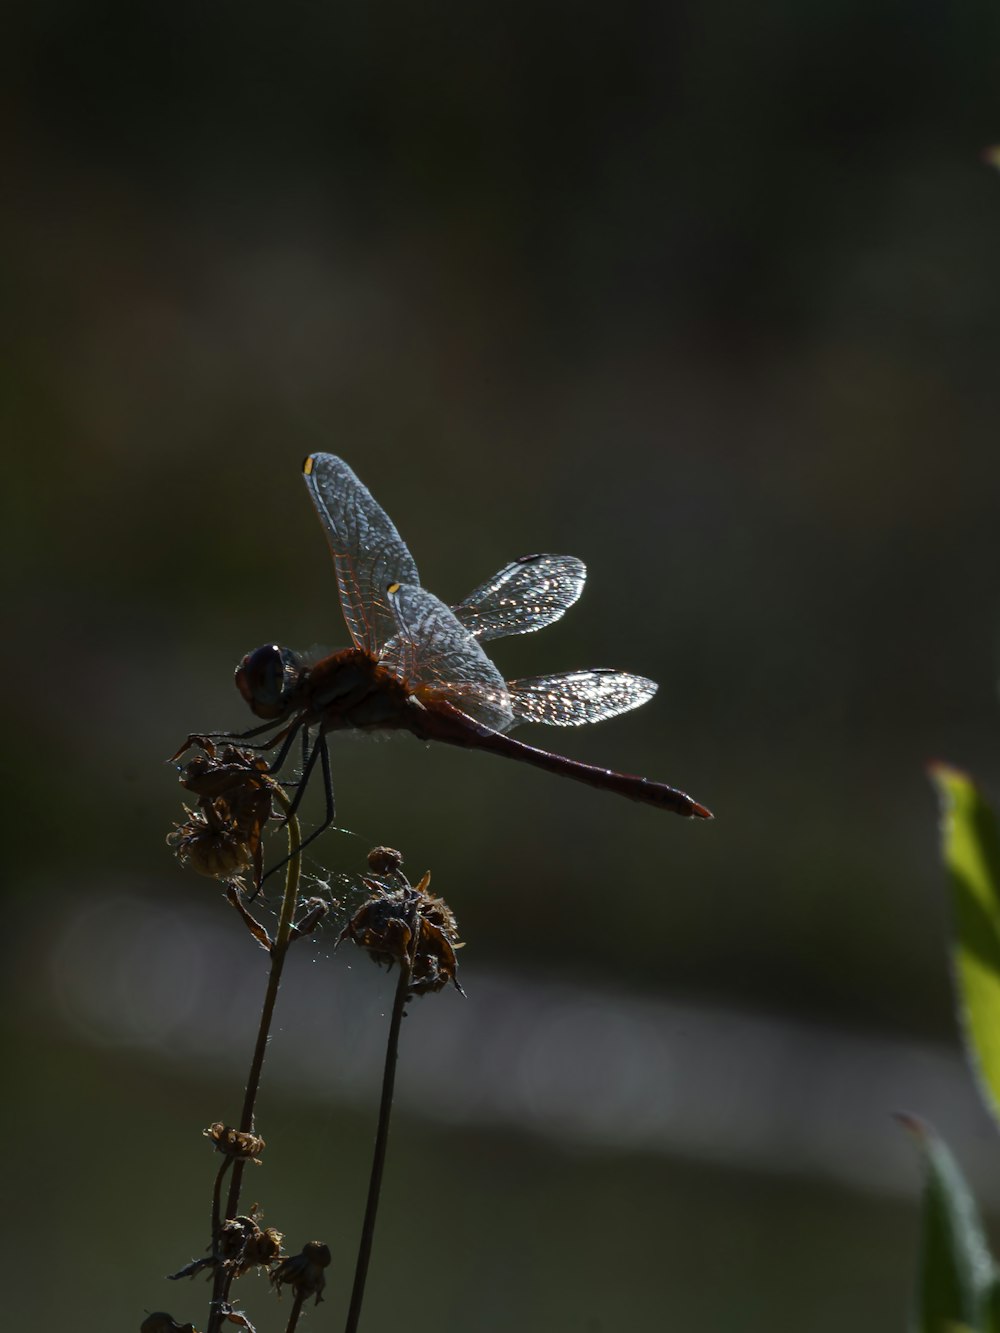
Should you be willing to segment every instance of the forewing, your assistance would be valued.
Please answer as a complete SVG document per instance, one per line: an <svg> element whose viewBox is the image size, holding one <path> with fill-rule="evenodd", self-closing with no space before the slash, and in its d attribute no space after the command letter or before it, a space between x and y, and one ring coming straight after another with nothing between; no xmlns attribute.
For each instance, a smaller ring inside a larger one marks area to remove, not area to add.
<svg viewBox="0 0 1000 1333"><path fill-rule="evenodd" d="M472 717L498 730L505 730L513 720L505 681L478 643L440 599L418 586L396 584L387 591L386 597L395 617L398 632L384 647L380 659L382 665L415 692L429 693L446 699Z"/></svg>
<svg viewBox="0 0 1000 1333"><path fill-rule="evenodd" d="M375 656L396 631L395 620L384 591L390 583L420 584L415 562L391 520L347 464L333 454L317 453L305 460L304 479L326 534L335 564L340 599L345 621L355 646Z"/></svg>
<svg viewBox="0 0 1000 1333"><path fill-rule="evenodd" d="M509 564L453 608L455 614L471 635L482 641L536 631L558 620L580 596L587 575L583 561L571 556L539 554L523 557Z"/></svg>
<svg viewBox="0 0 1000 1333"><path fill-rule="evenodd" d="M655 682L643 677L610 669L593 669L510 681L507 686L513 715L516 722L538 722L561 726L579 726L599 721L631 710L648 701L658 688Z"/></svg>

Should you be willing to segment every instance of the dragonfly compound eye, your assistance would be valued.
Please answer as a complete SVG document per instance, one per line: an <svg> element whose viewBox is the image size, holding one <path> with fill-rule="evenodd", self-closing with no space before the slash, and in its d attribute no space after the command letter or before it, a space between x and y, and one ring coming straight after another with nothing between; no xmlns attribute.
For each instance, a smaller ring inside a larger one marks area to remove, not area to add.
<svg viewBox="0 0 1000 1333"><path fill-rule="evenodd" d="M253 712L263 719L280 719L292 704L301 677L301 665L293 651L274 645L265 645L245 656L236 671L235 678L238 689Z"/></svg>

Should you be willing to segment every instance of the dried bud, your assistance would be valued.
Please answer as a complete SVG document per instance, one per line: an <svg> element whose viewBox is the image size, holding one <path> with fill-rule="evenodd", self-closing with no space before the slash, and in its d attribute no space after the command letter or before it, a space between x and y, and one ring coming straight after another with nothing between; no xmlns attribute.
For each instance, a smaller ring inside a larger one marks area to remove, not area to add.
<svg viewBox="0 0 1000 1333"><path fill-rule="evenodd" d="M198 1333L191 1323L182 1325L177 1323L170 1314L163 1312L152 1312L143 1322L140 1327L140 1333Z"/></svg>
<svg viewBox="0 0 1000 1333"><path fill-rule="evenodd" d="M252 1133L239 1131L220 1122L214 1122L211 1126L203 1131L204 1136L209 1137L219 1152L238 1159L247 1160L260 1164L259 1155L266 1145L263 1138Z"/></svg>
<svg viewBox="0 0 1000 1333"><path fill-rule="evenodd" d="M411 971L410 993L416 995L439 990L451 981L458 990L456 949L460 948L456 918L444 900L429 895L430 871L416 885L393 890L373 878L363 880L372 893L347 924L337 943L349 938L366 950L377 964L390 967L394 962L407 965Z"/></svg>
<svg viewBox="0 0 1000 1333"><path fill-rule="evenodd" d="M297 1297L303 1299L315 1293L317 1306L321 1301L326 1280L324 1270L332 1262L329 1246L317 1241L306 1243L301 1253L287 1258L270 1275L271 1282L280 1290L281 1285L291 1285Z"/></svg>
<svg viewBox="0 0 1000 1333"><path fill-rule="evenodd" d="M394 875L399 872L403 862L403 856L399 851L385 846L378 846L369 851L367 859L369 868L375 875Z"/></svg>

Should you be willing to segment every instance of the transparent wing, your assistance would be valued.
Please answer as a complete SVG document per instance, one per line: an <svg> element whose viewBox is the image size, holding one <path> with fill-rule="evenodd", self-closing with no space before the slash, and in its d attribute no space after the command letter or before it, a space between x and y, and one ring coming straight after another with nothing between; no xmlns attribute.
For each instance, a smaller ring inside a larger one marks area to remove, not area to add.
<svg viewBox="0 0 1000 1333"><path fill-rule="evenodd" d="M483 641L500 637L537 631L559 619L581 594L586 576L586 569L582 561L572 556L538 554L523 557L509 564L453 608L455 614L471 635Z"/></svg>
<svg viewBox="0 0 1000 1333"><path fill-rule="evenodd" d="M395 617L398 632L383 648L379 663L421 697L444 697L470 716L498 730L504 730L512 724L513 719L505 681L473 636L464 628L451 609L432 594L417 586L394 584L386 592L386 599Z"/></svg>
<svg viewBox="0 0 1000 1333"><path fill-rule="evenodd" d="M561 726L579 726L609 718L636 708L649 700L658 688L655 682L643 677L610 669L592 669L517 680L507 683L510 705L515 722L538 722Z"/></svg>
<svg viewBox="0 0 1000 1333"><path fill-rule="evenodd" d="M303 469L305 482L327 536L335 564L340 600L346 624L355 646L375 656L396 631L396 621L386 599L385 590L390 583L420 584L415 562L391 520L351 469L333 454L316 453L307 458Z"/></svg>

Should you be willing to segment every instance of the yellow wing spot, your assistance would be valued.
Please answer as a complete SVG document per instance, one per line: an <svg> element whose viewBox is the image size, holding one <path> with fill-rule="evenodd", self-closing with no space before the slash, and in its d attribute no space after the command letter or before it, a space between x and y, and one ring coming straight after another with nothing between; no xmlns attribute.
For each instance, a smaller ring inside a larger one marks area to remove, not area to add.
<svg viewBox="0 0 1000 1333"><path fill-rule="evenodd" d="M306 477L311 476L315 465L315 456L310 454L306 459L303 465L303 472Z"/></svg>
<svg viewBox="0 0 1000 1333"><path fill-rule="evenodd" d="M394 595L400 591L402 585L396 581L387 585L386 591L388 595Z"/></svg>

